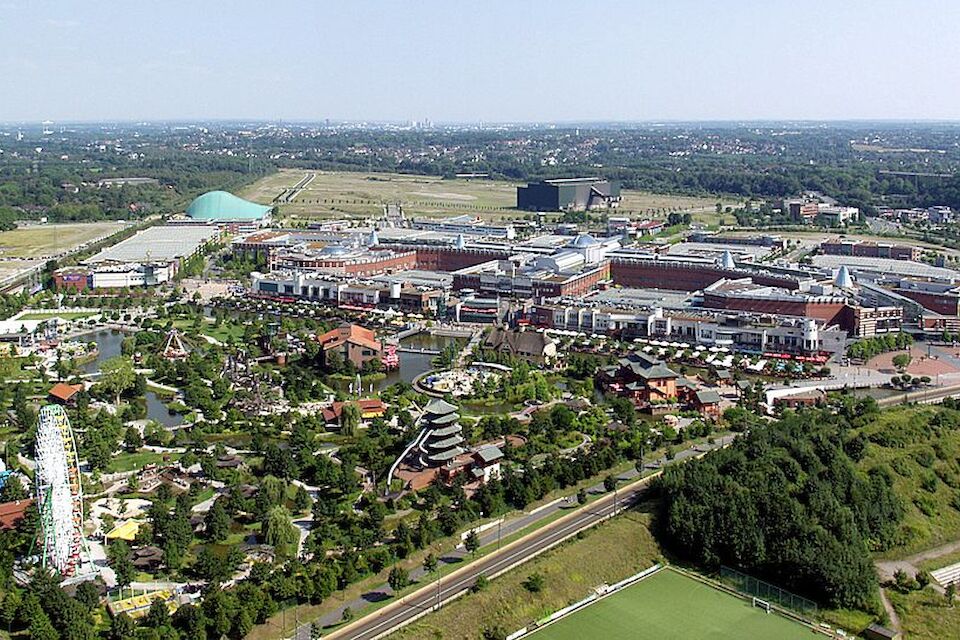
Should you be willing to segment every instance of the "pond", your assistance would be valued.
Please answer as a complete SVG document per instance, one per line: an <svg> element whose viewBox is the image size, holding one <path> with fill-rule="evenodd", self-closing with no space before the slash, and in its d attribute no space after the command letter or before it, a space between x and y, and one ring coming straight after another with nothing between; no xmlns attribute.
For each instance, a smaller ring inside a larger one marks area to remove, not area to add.
<svg viewBox="0 0 960 640"><path fill-rule="evenodd" d="M82 370L87 373L91 373L99 371L102 362L121 354L121 347L125 334L118 331L104 329L78 337L77 340L97 343L98 355L96 359L81 366ZM176 414L171 414L162 400L153 391L146 391L147 418L167 427L178 426L183 423L183 416Z"/></svg>
<svg viewBox="0 0 960 640"><path fill-rule="evenodd" d="M415 353L399 351L400 365L398 369L386 373L384 377L372 381L364 380L364 392L369 393L372 384L372 392L376 393L398 382L411 383L419 375L433 369L432 361L435 356L431 353ZM439 351L451 343L461 346L466 344L466 339L436 336L425 333L421 333L403 339L400 343L401 347L424 349ZM348 390L354 379L348 380L331 381L335 386L344 391Z"/></svg>

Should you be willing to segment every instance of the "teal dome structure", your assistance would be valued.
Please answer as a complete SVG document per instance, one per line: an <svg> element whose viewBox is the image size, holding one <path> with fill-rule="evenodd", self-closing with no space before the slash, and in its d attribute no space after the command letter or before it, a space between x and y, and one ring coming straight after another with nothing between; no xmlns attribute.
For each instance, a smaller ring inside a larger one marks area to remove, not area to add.
<svg viewBox="0 0 960 640"><path fill-rule="evenodd" d="M251 202L224 191L212 191L198 196L189 206L186 211L186 215L192 219L216 221L237 220L261 220L268 215L272 207Z"/></svg>

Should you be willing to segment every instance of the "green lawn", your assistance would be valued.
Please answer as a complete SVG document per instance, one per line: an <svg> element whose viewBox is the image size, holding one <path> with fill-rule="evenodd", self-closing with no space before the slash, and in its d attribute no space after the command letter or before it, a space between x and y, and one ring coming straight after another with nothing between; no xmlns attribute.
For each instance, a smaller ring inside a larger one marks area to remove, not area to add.
<svg viewBox="0 0 960 640"><path fill-rule="evenodd" d="M580 640L584 638L672 640L768 639L789 640L810 638L810 629L777 614L769 614L745 601L713 588L670 569L666 569L566 617L534 634L537 640Z"/></svg>
<svg viewBox="0 0 960 640"><path fill-rule="evenodd" d="M57 318L63 320L73 320L87 318L95 315L95 312L87 311L63 311L51 310L49 311L38 311L26 313L20 316L17 320L48 320L53 318Z"/></svg>
<svg viewBox="0 0 960 640"><path fill-rule="evenodd" d="M128 471L141 468L149 464L158 464L163 462L164 454L157 453L149 451L142 451L134 453L122 453L114 456L111 460L108 466L108 472L114 473ZM169 454L172 460L178 459L181 454Z"/></svg>

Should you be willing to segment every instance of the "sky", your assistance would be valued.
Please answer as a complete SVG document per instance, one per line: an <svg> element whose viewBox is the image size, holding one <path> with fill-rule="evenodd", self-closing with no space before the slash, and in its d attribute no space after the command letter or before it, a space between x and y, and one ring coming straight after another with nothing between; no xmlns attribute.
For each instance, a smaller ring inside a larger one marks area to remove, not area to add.
<svg viewBox="0 0 960 640"><path fill-rule="evenodd" d="M558 0L546 1L386 0L300 1L276 0L99 0L92 2L49 0L0 0L0 121L142 121L215 119L482 122L841 119L960 120L960 0Z"/></svg>

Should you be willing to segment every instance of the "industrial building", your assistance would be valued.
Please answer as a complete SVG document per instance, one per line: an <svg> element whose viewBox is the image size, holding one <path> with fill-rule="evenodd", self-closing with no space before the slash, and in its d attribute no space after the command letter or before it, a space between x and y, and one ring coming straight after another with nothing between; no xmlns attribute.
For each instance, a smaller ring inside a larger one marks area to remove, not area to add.
<svg viewBox="0 0 960 640"><path fill-rule="evenodd" d="M606 180L596 177L579 178L549 179L517 188L517 207L524 210L539 211L578 211L618 207L621 201L620 182Z"/></svg>

